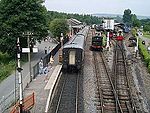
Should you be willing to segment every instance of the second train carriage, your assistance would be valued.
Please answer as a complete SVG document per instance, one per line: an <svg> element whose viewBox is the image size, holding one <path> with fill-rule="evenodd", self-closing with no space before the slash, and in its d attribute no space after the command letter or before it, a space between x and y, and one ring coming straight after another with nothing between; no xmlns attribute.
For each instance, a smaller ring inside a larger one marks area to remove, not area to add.
<svg viewBox="0 0 150 113"><path fill-rule="evenodd" d="M81 68L83 63L84 55L84 51L85 41L88 33L89 27L86 27L84 28L78 33L73 37L72 38L69 42L64 45L63 50L62 58L63 69L74 68L78 69L79 71Z"/></svg>

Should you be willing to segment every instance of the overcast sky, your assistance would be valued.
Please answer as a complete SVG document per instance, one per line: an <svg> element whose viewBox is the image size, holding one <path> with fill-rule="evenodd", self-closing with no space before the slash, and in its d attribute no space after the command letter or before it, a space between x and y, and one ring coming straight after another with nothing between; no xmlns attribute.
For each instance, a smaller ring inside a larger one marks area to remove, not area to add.
<svg viewBox="0 0 150 113"><path fill-rule="evenodd" d="M150 0L45 0L45 4L46 8L50 11L55 11L69 13L89 14L99 13L114 14L123 14L124 10L129 8L130 10L131 8L132 14L134 14L144 16L150 16Z"/></svg>

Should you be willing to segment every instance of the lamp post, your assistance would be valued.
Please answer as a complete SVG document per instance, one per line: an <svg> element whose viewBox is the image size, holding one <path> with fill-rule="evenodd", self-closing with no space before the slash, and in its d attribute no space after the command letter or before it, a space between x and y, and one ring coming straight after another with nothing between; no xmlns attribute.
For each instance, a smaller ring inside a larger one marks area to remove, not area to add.
<svg viewBox="0 0 150 113"><path fill-rule="evenodd" d="M19 81L18 79L19 89L19 106L20 110L19 108L19 113L23 113L23 88L22 79L22 75L21 71L24 69L21 68L20 61L20 54L21 50L20 45L19 36L17 39L17 67L18 75Z"/></svg>
<svg viewBox="0 0 150 113"><path fill-rule="evenodd" d="M61 33L60 42L61 46L60 49L59 60L60 64L62 61L62 55L63 51L62 53L63 41L63 33Z"/></svg>
<svg viewBox="0 0 150 113"><path fill-rule="evenodd" d="M32 81L32 77L31 66L31 48L29 52L28 51L28 56L29 68L30 81L31 82ZM28 32L27 31L27 36L28 48L32 47L31 46L31 43L32 39L30 42L30 35L32 35L32 33Z"/></svg>

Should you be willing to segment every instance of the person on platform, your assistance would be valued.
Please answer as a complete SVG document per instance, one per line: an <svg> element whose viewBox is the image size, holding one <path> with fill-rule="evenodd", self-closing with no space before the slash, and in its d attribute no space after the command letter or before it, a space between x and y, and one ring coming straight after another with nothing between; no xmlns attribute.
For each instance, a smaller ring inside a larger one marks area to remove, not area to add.
<svg viewBox="0 0 150 113"><path fill-rule="evenodd" d="M52 67L52 63L53 65L54 59L52 55L50 58L50 60L49 65L51 69Z"/></svg>
<svg viewBox="0 0 150 113"><path fill-rule="evenodd" d="M43 59L41 57L39 64L39 73L40 75L43 74Z"/></svg>

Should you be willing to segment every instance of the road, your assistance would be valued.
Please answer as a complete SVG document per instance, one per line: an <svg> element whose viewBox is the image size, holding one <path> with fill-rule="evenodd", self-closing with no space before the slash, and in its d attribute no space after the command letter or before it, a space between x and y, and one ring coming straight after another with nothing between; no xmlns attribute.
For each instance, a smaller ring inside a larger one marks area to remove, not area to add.
<svg viewBox="0 0 150 113"><path fill-rule="evenodd" d="M10 76L3 81L1 82L0 87L0 113L2 108L3 109L7 103L9 103L13 100L15 99L14 88L15 90L15 74L18 79L17 74L17 73L15 70ZM31 67L32 67L39 62L40 58L46 56L44 49L45 47L49 48L50 45L51 48L56 46L57 44L52 42L46 41L42 41L41 44L37 43L37 46L39 50L38 53L34 53L31 58ZM28 80L31 79L27 76L29 76L29 64L28 62L26 63L22 66L21 66L23 70L22 72L23 84L28 78ZM25 87L24 85L23 87Z"/></svg>

